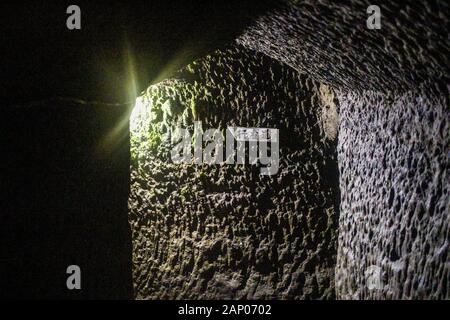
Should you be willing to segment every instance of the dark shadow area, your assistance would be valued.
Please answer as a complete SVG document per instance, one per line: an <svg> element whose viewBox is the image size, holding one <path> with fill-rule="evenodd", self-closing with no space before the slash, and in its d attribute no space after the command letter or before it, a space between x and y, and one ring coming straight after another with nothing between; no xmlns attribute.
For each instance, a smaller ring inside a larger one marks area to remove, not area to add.
<svg viewBox="0 0 450 320"><path fill-rule="evenodd" d="M49 100L33 106L1 111L2 127L1 143L2 147L2 171L6 173L2 178L2 200L0 234L1 257L0 298L56 298L60 299L75 298L132 298L131 261L131 236L127 218L127 200L129 189L129 145L128 122L118 134L114 134L116 126L123 118L127 119L127 106L118 106L81 104L65 101ZM81 269L81 290L68 290L66 286L66 270L69 265L78 265ZM115 138L113 143L109 143L112 132Z"/></svg>
<svg viewBox="0 0 450 320"><path fill-rule="evenodd" d="M153 82L166 78L174 71L220 46L232 41L258 16L278 2L269 0L257 1L152 1L112 2L76 2L81 10L81 30L68 30L66 26L66 8L73 3L69 1L26 3L8 3L0 5L0 27L2 31L2 47L8 48L0 56L2 74L0 78L1 98L5 105L51 97L68 97L109 102L119 102L130 101L129 85L132 77L138 82L137 93Z"/></svg>

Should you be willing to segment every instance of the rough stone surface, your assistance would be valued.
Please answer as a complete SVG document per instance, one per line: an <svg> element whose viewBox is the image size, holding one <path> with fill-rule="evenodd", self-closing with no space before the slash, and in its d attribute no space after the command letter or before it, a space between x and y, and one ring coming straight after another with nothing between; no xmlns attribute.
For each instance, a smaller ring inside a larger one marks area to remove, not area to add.
<svg viewBox="0 0 450 320"><path fill-rule="evenodd" d="M129 202L134 251L133 259L135 294L139 299L196 298L225 299L307 299L334 298L334 269L336 261L336 236L339 197L336 152L336 100L329 88L313 81L307 77L262 55L242 49L233 48L219 51L190 65L180 72L178 79L171 79L150 87L143 97L143 104L133 113L131 126L132 142L132 182ZM170 159L169 144L165 134L178 125L191 129L193 119L203 121L203 129L231 126L280 128L280 164L278 174L271 176L260 176L259 165L214 165L174 164ZM332 117L324 116L329 109Z"/></svg>
<svg viewBox="0 0 450 320"><path fill-rule="evenodd" d="M338 254L336 273L336 287L338 297L346 299L450 299L449 278L450 274L449 245L450 218L449 214L450 202L448 161L450 154L449 122L450 116L448 93L441 96L427 96L422 92L410 92L400 95L394 93L386 95L366 91L362 96L352 93L339 93L340 115L338 157L340 175L341 207Z"/></svg>
<svg viewBox="0 0 450 320"><path fill-rule="evenodd" d="M449 72L448 1L419 1L386 2L379 4L381 11L381 30L368 30L366 26L368 1L307 1L287 1L278 9L262 17L239 38L237 42L248 48L254 49L309 75L312 79L329 85L337 93L340 107L339 120L339 161L341 198L339 236L339 252L336 270L337 298L449 298L448 280L449 268L448 246L450 213L448 189L449 111L448 92ZM333 114L325 113L323 119L334 118Z"/></svg>
<svg viewBox="0 0 450 320"><path fill-rule="evenodd" d="M342 88L353 90L366 89L370 90L407 89L414 88L420 83L438 79L449 82L450 74L448 24L449 5L447 1L386 1L379 5L381 12L381 30L371 30L366 27L366 21L369 15L366 11L373 1L356 0L334 1L320 0L308 0L304 1L285 1L289 3L262 17L238 39L239 43L249 48L254 49L288 65L299 71L310 74L313 79Z"/></svg>

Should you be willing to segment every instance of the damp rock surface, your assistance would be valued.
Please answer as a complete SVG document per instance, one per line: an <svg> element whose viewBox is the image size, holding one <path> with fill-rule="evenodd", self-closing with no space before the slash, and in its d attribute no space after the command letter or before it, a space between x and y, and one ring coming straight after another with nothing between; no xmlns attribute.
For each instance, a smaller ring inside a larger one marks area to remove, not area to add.
<svg viewBox="0 0 450 320"><path fill-rule="evenodd" d="M130 218L133 234L133 257L135 296L140 299L328 299L335 298L334 280L339 192L337 172L335 128L337 119L323 117L323 108L336 108L337 101L326 88L293 70L262 55L238 47L224 49L193 63L179 73L177 77L150 87L143 97L143 102L131 125L132 171L131 192L129 202ZM174 164L171 160L167 133L178 126L192 129L193 120L202 121L203 129L216 128L223 130L230 126L276 128L280 130L280 160L278 174L262 177L259 165L195 164Z"/></svg>

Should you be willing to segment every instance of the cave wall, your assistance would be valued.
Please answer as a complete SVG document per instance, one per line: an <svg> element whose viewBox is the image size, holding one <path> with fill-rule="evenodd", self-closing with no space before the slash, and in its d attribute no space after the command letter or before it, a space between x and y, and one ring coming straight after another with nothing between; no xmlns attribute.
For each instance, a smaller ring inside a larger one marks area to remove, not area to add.
<svg viewBox="0 0 450 320"><path fill-rule="evenodd" d="M448 254L450 223L449 211L450 205L448 159L450 147L449 128L450 113L448 95L427 95L418 90L402 94L381 94L376 92L352 93L340 93L338 97L340 108L338 155L341 198L341 214L339 222L339 241L336 271L336 288L338 297L345 299L450 299L449 287L450 265Z"/></svg>
<svg viewBox="0 0 450 320"><path fill-rule="evenodd" d="M382 30L366 30L368 1L286 0L281 7L262 17L237 40L239 44L262 55L240 49L215 54L197 62L172 79L150 88L147 99L156 106L157 118L148 135L141 132L132 136L132 191L129 201L134 240L134 284L138 298L232 298L334 298L334 267L335 263L337 298L449 298L448 287L449 258L447 252L449 216L448 191L448 87L449 73L448 2L431 0L382 3ZM0 236L2 269L1 295L7 297L58 298L131 297L129 236L125 216L128 197L128 138L124 135L119 149L92 153L100 140L116 132L125 110L76 101L46 100L24 109L11 106L2 111L2 195L2 220ZM11 48L6 55L3 105L59 94L122 101L130 93L123 89L127 77L105 72L104 66L122 66L122 57L116 53L123 40L107 20L123 23L122 12L133 25L129 32L135 52L141 82L149 81L148 65L156 74L177 58L169 54L185 47L183 63L228 40L243 23L229 18L248 15L247 9L225 15L220 8L214 10L233 26L225 35L208 23L199 25L197 16L187 14L196 25L195 31L187 27L175 36L176 41L159 41L180 26L180 19L172 19L171 27L149 18L133 5L133 20L124 9L117 15L103 14L95 35L64 42L57 27L50 34L38 26L51 26L39 5L31 13L33 35L28 28L16 28L17 15L2 10L7 25L6 40ZM282 131L282 163L275 177L260 177L258 167L175 166L167 162L168 144L160 140L165 130L180 120L187 127L198 116L208 125L278 126ZM66 292L64 268L75 260L82 266L88 285L82 292ZM341 207L338 258L336 244L338 202L337 161L339 157ZM367 271L379 267L381 288L369 289ZM213 36L214 42L188 37L205 31ZM200 43L201 52L190 53L189 43ZM18 33L33 40L14 45ZM153 44L166 45L154 58ZM36 51L36 42L51 44ZM335 150L338 125L339 131L338 158ZM59 59L75 63L55 63L55 51ZM67 55L57 51L72 46ZM108 82L98 74L108 74ZM336 114L341 103L340 120Z"/></svg>
<svg viewBox="0 0 450 320"><path fill-rule="evenodd" d="M339 117L338 152L341 196L336 286L337 298L355 298L368 299L423 298L428 299L449 298L448 278L450 262L447 252L450 211L448 188L449 113L448 90L450 75L448 56L448 1L419 1L386 2L379 4L381 11L381 30L369 30L366 25L368 1L296 1L292 0L262 17L236 41L245 47L263 53L290 66L301 73L307 73L313 80L325 83L336 93L340 107Z"/></svg>
<svg viewBox="0 0 450 320"><path fill-rule="evenodd" d="M132 178L129 205L134 247L133 256L135 296L140 299L195 299L199 298L218 299L305 299L334 298L334 269L336 262L336 237L339 198L336 151L337 117L337 101L330 89L263 55L238 47L221 50L191 64L174 78L150 87L143 96L142 105L134 111L131 122ZM177 125L192 129L192 120L202 120L204 129L236 126L278 128L280 132L280 161L278 174L270 176L261 176L259 165L218 165L174 164L170 159L170 144L167 133Z"/></svg>

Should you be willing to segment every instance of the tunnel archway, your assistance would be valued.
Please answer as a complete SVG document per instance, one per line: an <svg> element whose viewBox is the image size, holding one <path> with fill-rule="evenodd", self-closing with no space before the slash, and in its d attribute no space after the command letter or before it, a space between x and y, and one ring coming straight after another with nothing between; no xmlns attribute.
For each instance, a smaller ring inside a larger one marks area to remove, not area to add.
<svg viewBox="0 0 450 320"><path fill-rule="evenodd" d="M1 88L2 150L2 216L0 236L2 271L0 296L8 298L132 298L130 224L133 228L134 284L136 298L234 298L448 299L449 259L448 255L449 209L448 180L449 120L448 2L429 0L381 4L381 29L367 29L368 0L338 1L282 0L278 1L237 1L197 3L165 1L139 4L84 4L86 23L80 32L67 33L64 21L65 4L35 3L25 11L23 3L1 5L3 40ZM262 177L258 165L174 165L166 155L170 147L166 134L178 124L190 128L197 119L222 130L229 126L280 128L280 165L277 175ZM141 121L129 141L128 116L137 91L153 83L141 98L141 111L150 111L151 117L132 117ZM83 291L66 290L67 266L78 263L83 273Z"/></svg>
<svg viewBox="0 0 450 320"><path fill-rule="evenodd" d="M151 87L145 96L153 107L162 108L158 96L171 101L168 105L182 113L169 121L186 125L199 115L213 127L237 121L246 126L281 125L291 140L300 132L311 136L291 145L293 154L307 150L297 161L309 168L296 175L297 180L316 173L317 183L311 192L307 184L287 195L282 192L272 196L258 191L258 179L251 175L253 192L248 192L250 201L238 197L226 183L214 185L206 181L222 175L218 182L228 175L204 166L200 169L183 168L185 180L201 171L200 183L187 184L189 197L199 193L206 199L215 193L223 196L196 207L198 199L183 208L184 195L175 195L176 207L163 204L160 198L173 200L174 188L159 192L157 184L147 196L143 175L138 170L141 161L151 163L156 159L136 158L132 169L134 188L130 197L131 221L135 234L135 286L139 298L335 298L352 299L449 298L445 283L449 272L447 255L449 222L446 157L445 150L449 148L448 125L448 63L444 48L449 42L440 26L444 19L439 13L448 9L445 4L390 4L383 7L383 32L365 29L367 2L352 1L351 9L345 4L292 2L262 17L237 40L237 47L220 50L182 69L173 79ZM242 219L231 222L216 212L221 203L232 204L224 211ZM234 244L237 228L243 239L252 239L243 250ZM259 194L270 198L276 205L251 203ZM254 226L253 219L260 220L261 228L240 232L241 225ZM164 169L157 176L170 176L179 169ZM222 233L204 226L217 224L228 232ZM290 171L291 181L277 186L298 187ZM146 209L146 197L158 199ZM287 70L279 79L273 69ZM312 201L302 201L301 194L306 192ZM225 260L229 254L236 254L231 264ZM234 171L235 178L249 176ZM248 187L242 180L238 192ZM204 248L195 247L196 240L204 244ZM153 214L159 203L161 213ZM413 24L408 20L413 16L417 18ZM177 261L185 262L178 270ZM399 26L408 25L407 32ZM296 248L289 254L288 246ZM185 182L175 179L180 186Z"/></svg>

